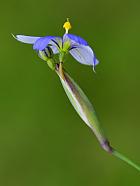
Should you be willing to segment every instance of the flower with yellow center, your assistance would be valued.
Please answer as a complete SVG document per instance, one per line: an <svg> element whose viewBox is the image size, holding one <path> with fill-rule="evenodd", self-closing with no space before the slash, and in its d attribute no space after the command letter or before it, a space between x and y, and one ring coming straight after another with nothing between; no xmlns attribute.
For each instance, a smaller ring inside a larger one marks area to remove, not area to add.
<svg viewBox="0 0 140 186"><path fill-rule="evenodd" d="M79 63L93 66L93 71L96 64L97 66L98 62L98 61L95 56L93 52L93 51L85 40L78 36L72 34L68 34L68 32L71 28L71 25L68 19L67 20L64 24L63 27L66 31L66 33L61 37L52 36L38 37L19 35L14 36L14 38L21 42L31 44L33 45L33 49L38 52L39 56L45 61L49 64L48 65L51 69L56 71L60 78L61 82L68 97L73 106L79 115L83 120L92 130L96 136L100 143L100 144L104 150L120 159L133 167L139 171L140 171L140 167L122 154L118 152L112 147L111 147L109 142L107 138L105 136L99 123L92 105L82 90L62 67L63 61L67 53L70 53ZM59 59L55 60L55 54L59 54Z"/></svg>
<svg viewBox="0 0 140 186"><path fill-rule="evenodd" d="M89 65L93 66L93 69L99 63L95 56L94 52L85 40L79 36L71 34L68 33L68 32L72 27L70 22L68 18L67 18L66 22L63 25L64 30L65 28L65 35L64 33L63 37L53 36L37 37L20 35L16 35L15 39L16 38L19 41L24 43L33 44L33 49L37 51L39 55L43 60L47 61L53 58L55 54L59 54L59 58L57 62L57 63L64 62L65 58L65 56L69 53L80 63L85 65Z"/></svg>

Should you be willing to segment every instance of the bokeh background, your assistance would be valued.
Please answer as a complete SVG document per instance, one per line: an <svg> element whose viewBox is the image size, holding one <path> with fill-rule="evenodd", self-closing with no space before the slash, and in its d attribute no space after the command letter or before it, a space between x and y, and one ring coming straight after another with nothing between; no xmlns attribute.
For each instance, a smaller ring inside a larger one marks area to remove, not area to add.
<svg viewBox="0 0 140 186"><path fill-rule="evenodd" d="M136 162L140 164L140 73L140 0L88 0L84 1L76 0L66 1L44 0L40 1L26 0L22 1L12 0L12 1L0 1L0 75L0 179L0 186L7 186L101 186L105 185L112 186L140 186L140 174L135 170L119 160L109 155L101 149L96 139L90 130L83 122L76 113L69 102L64 92L57 75L48 68L36 54L32 49L32 46L20 43L13 39L10 33L40 36L51 35L63 35L64 31L62 25L68 16L71 20L73 28L70 33L79 35L88 41L94 50L100 62L95 75L90 67L81 65L69 57L65 66L71 75L83 89L94 105L98 116L107 135L111 142L118 150L127 155Z"/></svg>

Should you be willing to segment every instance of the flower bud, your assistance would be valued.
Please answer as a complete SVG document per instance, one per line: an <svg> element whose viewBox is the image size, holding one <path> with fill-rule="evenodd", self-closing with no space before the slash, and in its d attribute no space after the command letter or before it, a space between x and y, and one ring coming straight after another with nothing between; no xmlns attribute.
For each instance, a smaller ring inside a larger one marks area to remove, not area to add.
<svg viewBox="0 0 140 186"><path fill-rule="evenodd" d="M46 61L49 67L53 70L55 69L55 62L53 58L54 55L52 50L48 45L48 47L41 51L40 49L39 52L39 57L45 61Z"/></svg>
<svg viewBox="0 0 140 186"><path fill-rule="evenodd" d="M59 76L64 89L71 103L79 115L82 119L91 129L94 133L101 145L106 151L110 151L111 153L111 148L106 137L105 136L103 131L96 116L96 114L93 107L91 103L85 94L82 90L75 82L70 76L67 72L66 73L62 67L62 64L60 63L58 67L57 65L56 71L58 75Z"/></svg>

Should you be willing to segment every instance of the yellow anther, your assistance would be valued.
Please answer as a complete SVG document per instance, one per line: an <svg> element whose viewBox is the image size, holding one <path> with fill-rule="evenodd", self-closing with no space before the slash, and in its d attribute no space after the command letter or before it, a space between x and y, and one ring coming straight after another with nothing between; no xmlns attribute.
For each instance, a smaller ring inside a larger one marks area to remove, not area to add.
<svg viewBox="0 0 140 186"><path fill-rule="evenodd" d="M67 17L67 21L64 23L63 28L65 28L66 32L67 34L68 32L72 27L70 23L68 18Z"/></svg>

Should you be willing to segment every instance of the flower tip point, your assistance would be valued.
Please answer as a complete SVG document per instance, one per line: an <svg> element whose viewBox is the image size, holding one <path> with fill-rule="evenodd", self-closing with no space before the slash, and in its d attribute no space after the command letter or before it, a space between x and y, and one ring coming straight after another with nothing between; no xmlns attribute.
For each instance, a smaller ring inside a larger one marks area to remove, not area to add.
<svg viewBox="0 0 140 186"><path fill-rule="evenodd" d="M17 39L17 37L12 33L10 34L14 37L13 38Z"/></svg>
<svg viewBox="0 0 140 186"><path fill-rule="evenodd" d="M93 71L96 75L95 67L93 65Z"/></svg>

